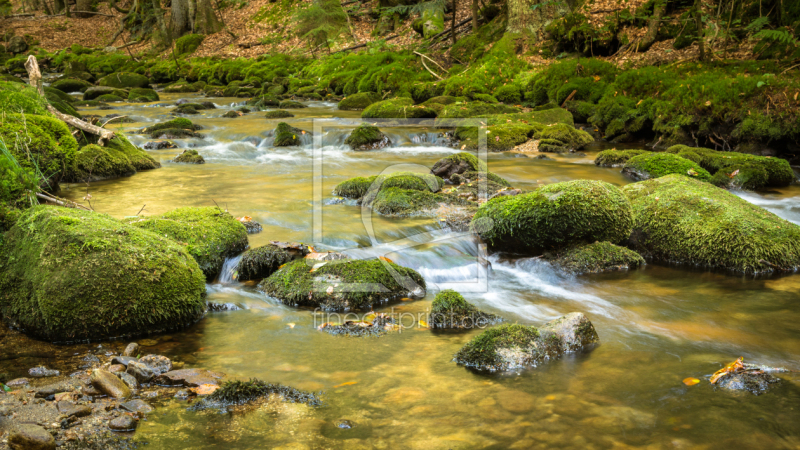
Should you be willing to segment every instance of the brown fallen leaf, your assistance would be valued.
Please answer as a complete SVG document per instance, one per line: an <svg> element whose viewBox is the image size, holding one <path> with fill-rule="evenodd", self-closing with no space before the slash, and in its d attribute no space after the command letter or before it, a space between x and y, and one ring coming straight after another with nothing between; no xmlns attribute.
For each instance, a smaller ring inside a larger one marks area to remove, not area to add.
<svg viewBox="0 0 800 450"><path fill-rule="evenodd" d="M710 380L710 383L714 384L722 377L729 373L731 373L744 368L743 357L739 357L738 359L730 363L721 369L714 373Z"/></svg>

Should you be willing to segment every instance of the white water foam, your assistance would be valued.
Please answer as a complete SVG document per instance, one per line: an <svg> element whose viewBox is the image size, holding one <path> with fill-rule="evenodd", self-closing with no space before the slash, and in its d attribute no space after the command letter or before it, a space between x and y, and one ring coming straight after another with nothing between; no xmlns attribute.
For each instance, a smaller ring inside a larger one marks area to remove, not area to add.
<svg viewBox="0 0 800 450"><path fill-rule="evenodd" d="M747 201L763 208L792 223L800 225L800 196L788 198L772 198L752 192L740 191L733 191L734 194Z"/></svg>

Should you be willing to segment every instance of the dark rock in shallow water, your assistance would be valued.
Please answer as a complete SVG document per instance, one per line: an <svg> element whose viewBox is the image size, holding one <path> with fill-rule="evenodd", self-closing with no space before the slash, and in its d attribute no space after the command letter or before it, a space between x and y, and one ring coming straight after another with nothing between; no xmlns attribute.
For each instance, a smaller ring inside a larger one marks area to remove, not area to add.
<svg viewBox="0 0 800 450"><path fill-rule="evenodd" d="M777 384L781 380L768 373L760 370L746 370L748 371L734 372L725 375L716 381L715 385L723 389L734 390L744 390L756 395L762 394L766 392L770 389L772 384Z"/></svg>
<svg viewBox="0 0 800 450"><path fill-rule="evenodd" d="M325 323L317 328L322 331L332 335L356 337L379 337L386 334L391 330L395 330L399 329L399 325L395 319L383 313L377 313L371 322L364 321L360 322L352 321L348 321L342 324Z"/></svg>
<svg viewBox="0 0 800 450"><path fill-rule="evenodd" d="M267 245L245 251L236 267L236 279L239 281L245 281L266 278L276 271L279 267L293 259L293 256L287 251L272 244Z"/></svg>
<svg viewBox="0 0 800 450"><path fill-rule="evenodd" d="M208 307L209 312L217 312L232 311L241 310L242 308L232 303L224 303L224 304L209 302Z"/></svg>
<svg viewBox="0 0 800 450"><path fill-rule="evenodd" d="M11 431L8 436L8 443L10 448L17 450L52 450L56 448L56 442L52 435L45 429L39 425L29 424L20 424Z"/></svg>
<svg viewBox="0 0 800 450"><path fill-rule="evenodd" d="M134 377L136 379L141 382L147 382L151 380L157 374L150 367L138 361L134 361L129 363L127 367L127 373Z"/></svg>
<svg viewBox="0 0 800 450"><path fill-rule="evenodd" d="M205 160L196 150L188 149L183 152L174 158L173 161L177 163L198 164L204 164Z"/></svg>
<svg viewBox="0 0 800 450"><path fill-rule="evenodd" d="M134 342L135 343L129 343L126 347L122 354L122 356L129 357L134 357L138 354L139 348L139 344Z"/></svg>
<svg viewBox="0 0 800 450"><path fill-rule="evenodd" d="M67 416L83 417L88 416L92 414L92 408L87 405L76 405L70 401L62 400L57 403L57 407L59 412Z"/></svg>
<svg viewBox="0 0 800 450"><path fill-rule="evenodd" d="M93 386L106 395L110 397L120 399L129 398L131 395L131 390L125 382L115 375L107 371L99 369L92 371L91 382Z"/></svg>
<svg viewBox="0 0 800 450"><path fill-rule="evenodd" d="M170 141L164 140L159 141L150 141L144 144L142 148L148 150L157 150L177 148L177 145Z"/></svg>
<svg viewBox="0 0 800 450"><path fill-rule="evenodd" d="M134 357L130 356L114 356L111 361L112 364L121 364L127 367L129 363L133 361L137 361L138 359Z"/></svg>
<svg viewBox="0 0 800 450"><path fill-rule="evenodd" d="M131 412L149 413L153 411L153 407L144 401L140 399L136 399L126 402L120 404L121 407Z"/></svg>
<svg viewBox="0 0 800 450"><path fill-rule="evenodd" d="M35 398L45 398L60 392L70 392L78 388L82 383L75 379L66 380L41 387L36 389Z"/></svg>
<svg viewBox="0 0 800 450"><path fill-rule="evenodd" d="M535 366L560 356L565 353L578 351L599 341L596 331L589 320L581 313L572 313L549 322L539 329L518 324L504 325L487 330L470 341L455 355L455 362L477 370L494 372L520 369Z"/></svg>
<svg viewBox="0 0 800 450"><path fill-rule="evenodd" d="M135 430L137 425L137 421L129 415L125 414L109 421L108 425L111 430L118 431L131 431Z"/></svg>
<svg viewBox="0 0 800 450"><path fill-rule="evenodd" d="M322 403L317 395L299 390L285 385L268 383L257 379L252 379L248 381L228 381L211 394L194 404L189 409L195 411L210 409L217 409L224 412L230 407L241 406L268 399L273 394L280 396L283 401L295 403L303 403L313 406L318 406Z"/></svg>
<svg viewBox="0 0 800 450"><path fill-rule="evenodd" d="M160 355L155 355L151 354L143 357L139 359L139 362L147 366L157 375L163 374L172 370L173 365L172 361L168 358L164 356Z"/></svg>
<svg viewBox="0 0 800 450"><path fill-rule="evenodd" d="M28 372L29 376L36 378L59 376L60 372L57 370L48 369L42 366L29 369Z"/></svg>
<svg viewBox="0 0 800 450"><path fill-rule="evenodd" d="M246 229L248 234L253 234L261 232L263 229L262 225L260 223L250 220L246 220L248 221L241 221L243 225L244 225Z"/></svg>
<svg viewBox="0 0 800 450"><path fill-rule="evenodd" d="M464 329L481 328L497 322L501 320L498 316L481 311L473 305L467 302L460 294L453 290L442 290L437 294L432 304L429 322L430 328L449 329Z"/></svg>

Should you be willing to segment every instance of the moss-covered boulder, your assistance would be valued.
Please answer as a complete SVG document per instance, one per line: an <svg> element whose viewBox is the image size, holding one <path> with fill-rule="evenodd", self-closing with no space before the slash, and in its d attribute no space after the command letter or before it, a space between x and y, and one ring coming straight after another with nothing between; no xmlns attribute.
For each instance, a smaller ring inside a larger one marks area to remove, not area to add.
<svg viewBox="0 0 800 450"><path fill-rule="evenodd" d="M92 86L92 84L86 81L81 79L71 78L63 78L52 83L50 87L54 88L66 93L83 92Z"/></svg>
<svg viewBox="0 0 800 450"><path fill-rule="evenodd" d="M307 106L302 103L296 101L290 100L285 100L280 102L277 106L281 109L298 109L307 108Z"/></svg>
<svg viewBox="0 0 800 450"><path fill-rule="evenodd" d="M454 103L459 102L463 103L467 101L467 97L445 96L437 96L428 99L421 103L424 105L438 104L441 105L449 105Z"/></svg>
<svg viewBox="0 0 800 450"><path fill-rule="evenodd" d="M184 79L180 79L172 83L171 83L164 87L164 93L189 93L198 92L202 90L206 87L204 84L193 83L188 81Z"/></svg>
<svg viewBox="0 0 800 450"><path fill-rule="evenodd" d="M394 118L407 119L434 118L437 116L437 112L429 107L424 105L415 105L412 99L404 97L400 97L392 99L380 101L369 105L362 113L361 118Z"/></svg>
<svg viewBox="0 0 800 450"><path fill-rule="evenodd" d="M511 186L508 182L501 177L489 171L486 163L480 160L473 154L466 152L461 152L446 157L439 160L432 166L431 173L454 184L461 184L466 177L467 181L477 177L482 173L487 174L488 179L503 186ZM454 179L454 175L460 175L462 176Z"/></svg>
<svg viewBox="0 0 800 450"><path fill-rule="evenodd" d="M496 322L501 320L499 317L493 314L483 312L468 302L456 291L449 289L438 293L432 303L428 324L432 329L463 329L482 328Z"/></svg>
<svg viewBox="0 0 800 450"><path fill-rule="evenodd" d="M200 113L200 111L214 109L217 107L211 102L201 102L199 103L184 103L179 105L170 112L173 114L178 114L195 115Z"/></svg>
<svg viewBox="0 0 800 450"><path fill-rule="evenodd" d="M361 92L346 97L339 102L337 106L339 110L363 110L368 107L368 106L381 100L381 96L374 92Z"/></svg>
<svg viewBox="0 0 800 450"><path fill-rule="evenodd" d="M26 114L45 115L50 115L47 111L47 103L45 99L40 96L37 90L30 86L22 83L5 81L0 81L0 112L7 114L18 114L22 113Z"/></svg>
<svg viewBox="0 0 800 450"><path fill-rule="evenodd" d="M173 162L177 163L194 164L204 164L205 160L196 150L192 149L187 149L173 159Z"/></svg>
<svg viewBox="0 0 800 450"><path fill-rule="evenodd" d="M201 138L204 136L194 131L201 129L201 126L193 124L190 119L182 118L177 118L172 120L156 124L142 129L141 133L149 135L154 139L168 139L191 138Z"/></svg>
<svg viewBox="0 0 800 450"><path fill-rule="evenodd" d="M285 402L306 404L310 406L319 406L323 403L316 394L299 390L285 385L269 383L256 379L246 381L234 380L226 382L211 394L194 403L189 409L193 411L202 411L212 409L224 413L228 412L230 408L236 408L238 412L243 408L255 408L267 401L272 401L279 399Z"/></svg>
<svg viewBox="0 0 800 450"><path fill-rule="evenodd" d="M215 207L183 207L158 216L129 219L131 225L168 237L181 244L185 245L189 253L195 258L206 277L212 279L219 273L226 258L234 256L245 250L248 245L247 232L244 225L227 212Z"/></svg>
<svg viewBox="0 0 800 450"><path fill-rule="evenodd" d="M156 91L151 89L139 88L134 88L130 90L127 100L133 102L152 102L159 101L160 98Z"/></svg>
<svg viewBox="0 0 800 450"><path fill-rule="evenodd" d="M125 90L111 87L107 86L93 86L88 88L84 91L83 98L84 101L94 100L98 100L101 96L108 95L112 95L125 100L128 96L128 92Z"/></svg>
<svg viewBox="0 0 800 450"><path fill-rule="evenodd" d="M732 152L715 151L710 149L690 147L683 145L668 147L667 152L694 161L713 175L711 182L722 187L739 187L747 189L757 189L767 187L786 187L796 179L789 162L780 158L768 157Z"/></svg>
<svg viewBox="0 0 800 450"><path fill-rule="evenodd" d="M519 324L508 324L487 330L471 340L454 356L457 363L476 370L490 372L516 370L536 366L567 353L580 351L598 342L599 338L591 322L581 313L572 313L549 322L539 329Z"/></svg>
<svg viewBox="0 0 800 450"><path fill-rule="evenodd" d="M630 236L633 220L629 201L619 189L607 182L590 180L575 180L547 185L527 194L497 197L481 205L472 221L471 227L494 248L512 252L538 254L548 250L558 249L584 242L607 241L618 244Z"/></svg>
<svg viewBox="0 0 800 450"><path fill-rule="evenodd" d="M161 167L160 163L156 161L144 151L131 144L124 135L117 134L115 138L103 147L93 144L85 146L78 150L71 164L64 173L64 181L73 182L86 182L110 179L133 175L138 171L149 170Z"/></svg>
<svg viewBox="0 0 800 450"><path fill-rule="evenodd" d="M277 147L294 146L298 146L302 144L301 136L308 134L309 138L312 134L295 127L293 127L284 122L279 122L274 131L273 130L274 140L273 145Z"/></svg>
<svg viewBox="0 0 800 450"><path fill-rule="evenodd" d="M270 119L275 119L288 118L295 117L294 114L284 110L273 110L265 112L265 118Z"/></svg>
<svg viewBox="0 0 800 450"><path fill-rule="evenodd" d="M637 181L660 177L671 174L679 174L688 176L703 181L708 181L711 177L709 173L695 162L670 153L649 153L632 157L623 165L622 173Z"/></svg>
<svg viewBox="0 0 800 450"><path fill-rule="evenodd" d="M557 124L537 130L534 134L534 138L539 140L539 152L566 152L578 150L593 142L594 138L588 133L569 125L563 124Z"/></svg>
<svg viewBox="0 0 800 450"><path fill-rule="evenodd" d="M794 271L800 269L800 227L785 220L722 189L689 177L675 174L628 185L622 190L630 200L633 210L633 230L630 245L645 256L653 259L713 268L720 268L743 273L756 273L778 271Z"/></svg>
<svg viewBox="0 0 800 450"><path fill-rule="evenodd" d="M402 297L424 296L425 283L422 277L415 271L384 260L348 260L330 261L323 264L312 260L304 259L288 263L259 284L259 288L268 295L275 298L288 305L321 309L331 311L365 310Z"/></svg>
<svg viewBox="0 0 800 450"><path fill-rule="evenodd" d="M545 255L551 263L567 272L575 274L595 273L618 270L633 269L645 265L645 260L637 253L627 248L616 245L609 242L596 242L591 244L572 247L554 254Z"/></svg>
<svg viewBox="0 0 800 450"><path fill-rule="evenodd" d="M460 142L465 149L474 150L480 147L479 133L484 133L486 146L489 151L498 152L511 150L515 147L524 143L531 139L537 129L544 126L537 124L532 124L516 123L512 122L484 127L479 128L474 126L457 128L454 135Z"/></svg>
<svg viewBox="0 0 800 450"><path fill-rule="evenodd" d="M106 86L119 89L140 88L149 88L149 80L146 76L129 72L117 72L101 78L97 81L98 86Z"/></svg>
<svg viewBox="0 0 800 450"><path fill-rule="evenodd" d="M512 106L495 103L489 103L478 101L463 103L456 103L447 105L439 115L440 118L484 118L491 115L520 113L520 109Z"/></svg>
<svg viewBox="0 0 800 450"><path fill-rule="evenodd" d="M4 244L0 249L0 307L5 320L29 334L43 339L60 342L93 339L102 339L174 329L189 325L205 313L205 280L199 267L183 246L166 237L125 224L106 215L82 210L38 205L25 212L4 238Z"/></svg>
<svg viewBox="0 0 800 450"><path fill-rule="evenodd" d="M406 189L398 187L388 187L380 190L370 202L372 209L382 215L402 217L415 216L431 216L436 214L440 207L447 205L460 206L466 206L471 205L469 201L461 197L430 192L426 190Z"/></svg>
<svg viewBox="0 0 800 450"><path fill-rule="evenodd" d="M364 197L371 193L365 201L370 202L374 199L375 194L382 189L394 187L423 191L438 192L443 187L443 180L436 176L429 174L424 174L408 172L396 172L391 174L367 177L355 177L338 184L334 189L334 194L348 198L356 199Z"/></svg>
<svg viewBox="0 0 800 450"><path fill-rule="evenodd" d="M345 140L345 144L349 145L353 150L364 151L379 149L384 148L391 145L391 140L375 126L367 123L361 123Z"/></svg>
<svg viewBox="0 0 800 450"><path fill-rule="evenodd" d="M112 94L103 94L96 98L96 100L101 102L108 103L112 103L123 102L127 96L127 94L125 98Z"/></svg>
<svg viewBox="0 0 800 450"><path fill-rule="evenodd" d="M619 150L613 149L611 150L605 150L600 152L595 159L594 164L601 167L622 167L630 159L636 156L651 153L646 150Z"/></svg>
<svg viewBox="0 0 800 450"><path fill-rule="evenodd" d="M266 278L276 271L283 265L294 259L294 256L285 249L272 244L267 245L248 250L243 253L235 269L234 278L240 281L246 281Z"/></svg>
<svg viewBox="0 0 800 450"><path fill-rule="evenodd" d="M182 36L175 41L175 50L179 55L183 55L192 53L198 48L205 38L205 35L201 34L188 34L183 36Z"/></svg>
<svg viewBox="0 0 800 450"><path fill-rule="evenodd" d="M0 120L0 136L7 149L21 167L43 175L43 187L53 190L57 189L58 184L64 175L65 169L71 165L78 149L78 144L66 125L62 122L48 115L20 114L5 114Z"/></svg>

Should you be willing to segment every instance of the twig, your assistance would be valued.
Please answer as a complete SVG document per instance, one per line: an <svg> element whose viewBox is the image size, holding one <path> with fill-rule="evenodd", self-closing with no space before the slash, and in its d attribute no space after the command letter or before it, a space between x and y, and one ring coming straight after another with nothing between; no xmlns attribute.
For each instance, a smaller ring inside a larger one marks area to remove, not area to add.
<svg viewBox="0 0 800 450"><path fill-rule="evenodd" d="M113 120L128 117L124 115L119 115L121 116L116 116L111 118L101 125L101 127L103 127Z"/></svg>
<svg viewBox="0 0 800 450"><path fill-rule="evenodd" d="M422 64L427 71L437 78L437 79L442 80L443 78L438 75L429 68L428 67L426 64L424 59L421 59Z"/></svg>
<svg viewBox="0 0 800 450"><path fill-rule="evenodd" d="M92 209L78 203L63 199L59 199L55 197L42 193L36 193L37 197L42 199L65 207L72 208L81 209L89 211L92 211Z"/></svg>
<svg viewBox="0 0 800 450"><path fill-rule="evenodd" d="M435 64L442 70L446 72L446 69L443 67L438 63L437 62L426 55L420 53L416 51L412 52L414 53L426 59L427 59Z"/></svg>
<svg viewBox="0 0 800 450"><path fill-rule="evenodd" d="M789 71L790 70L795 68L800 67L800 64L796 64L796 65L790 67L784 70L780 75L782 75Z"/></svg>
<svg viewBox="0 0 800 450"><path fill-rule="evenodd" d="M578 90L573 90L571 94L565 99L561 107L564 108L565 108L566 104L576 95L577 91Z"/></svg>
<svg viewBox="0 0 800 450"><path fill-rule="evenodd" d="M145 209L146 205L145 203L136 215L137 216Z"/></svg>

